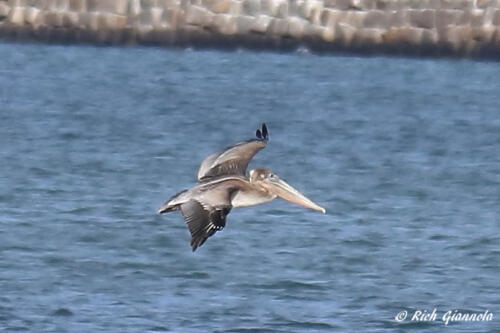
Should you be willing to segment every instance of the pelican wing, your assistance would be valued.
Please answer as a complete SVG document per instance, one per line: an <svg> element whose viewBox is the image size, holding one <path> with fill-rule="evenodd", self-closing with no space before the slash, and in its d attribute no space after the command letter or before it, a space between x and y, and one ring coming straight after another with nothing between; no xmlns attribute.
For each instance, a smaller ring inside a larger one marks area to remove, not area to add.
<svg viewBox="0 0 500 333"><path fill-rule="evenodd" d="M247 167L250 161L257 152L267 146L268 134L266 125L262 123L262 129L257 130L256 135L256 139L252 139L245 142L241 142L234 145L221 152L215 153L207 157L202 163L198 171L197 180L201 182L217 177L233 175L238 176L245 176Z"/></svg>
<svg viewBox="0 0 500 333"><path fill-rule="evenodd" d="M191 234L191 244L193 252L206 241L211 236L216 232L223 229L226 223L226 217L231 210L231 206L223 206L215 208L206 207L197 200L193 199L181 205L181 211L183 216L186 221L189 230Z"/></svg>

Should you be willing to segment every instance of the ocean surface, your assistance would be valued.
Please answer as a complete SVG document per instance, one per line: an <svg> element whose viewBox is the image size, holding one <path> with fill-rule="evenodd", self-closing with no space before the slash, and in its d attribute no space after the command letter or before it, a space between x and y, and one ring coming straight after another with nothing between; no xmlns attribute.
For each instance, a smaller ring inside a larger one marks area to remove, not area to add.
<svg viewBox="0 0 500 333"><path fill-rule="evenodd" d="M0 44L0 332L474 332L500 332L500 63L463 60L430 60L378 57L367 58L248 52L228 52L111 47ZM267 167L328 210L326 215L279 200L264 205L231 211L225 228L193 253L189 245L189 233L179 212L157 215L157 208L174 193L194 185L197 168L204 157L235 142L251 138L262 122L268 123L271 141L254 159L249 168ZM493 318L476 322L450 321L446 326L441 317L447 312L477 314L487 311ZM436 308L437 318L429 321L410 319L419 311L430 313Z"/></svg>

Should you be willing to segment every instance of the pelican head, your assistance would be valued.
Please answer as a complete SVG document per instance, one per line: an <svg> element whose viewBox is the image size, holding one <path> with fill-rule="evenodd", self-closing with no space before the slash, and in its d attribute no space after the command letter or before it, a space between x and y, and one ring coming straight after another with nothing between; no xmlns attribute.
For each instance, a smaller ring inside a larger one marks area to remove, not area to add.
<svg viewBox="0 0 500 333"><path fill-rule="evenodd" d="M271 195L276 196L293 203L298 204L304 207L326 213L325 209L306 197L301 193L276 175L269 169L261 168L259 169L254 169L249 172L249 179L250 183L260 186Z"/></svg>

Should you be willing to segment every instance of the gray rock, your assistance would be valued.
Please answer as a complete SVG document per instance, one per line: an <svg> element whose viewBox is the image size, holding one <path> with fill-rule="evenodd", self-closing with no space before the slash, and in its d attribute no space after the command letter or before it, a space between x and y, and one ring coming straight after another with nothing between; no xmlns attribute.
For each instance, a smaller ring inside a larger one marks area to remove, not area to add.
<svg viewBox="0 0 500 333"><path fill-rule="evenodd" d="M324 8L321 12L320 20L320 24L323 26L328 27L334 27L338 22L343 21L343 18L346 14L346 12L344 11L333 9L328 8Z"/></svg>
<svg viewBox="0 0 500 333"><path fill-rule="evenodd" d="M41 15L43 15L43 19L44 25L52 28L57 27L63 27L63 17L62 12L58 11L46 11Z"/></svg>
<svg viewBox="0 0 500 333"><path fill-rule="evenodd" d="M185 22L188 24L198 26L206 26L210 25L213 19L214 15L214 14L210 12L206 9L202 7L192 5L194 6L189 6L187 11L186 13Z"/></svg>
<svg viewBox="0 0 500 333"><path fill-rule="evenodd" d="M446 27L450 25L457 25L460 19L463 14L463 12L459 10L440 10L436 12L436 24L438 28Z"/></svg>
<svg viewBox="0 0 500 333"><path fill-rule="evenodd" d="M261 33L263 34L267 32L268 29L272 19L273 18L267 15L260 15L254 18L253 24L250 30L254 32Z"/></svg>
<svg viewBox="0 0 500 333"><path fill-rule="evenodd" d="M242 5L242 9L244 14L247 15L255 16L260 14L260 1L258 0L243 0Z"/></svg>
<svg viewBox="0 0 500 333"><path fill-rule="evenodd" d="M358 45L366 47L371 47L380 45L383 41L383 31L385 30L374 28L366 28L362 29L358 29L354 37L355 40Z"/></svg>
<svg viewBox="0 0 500 333"><path fill-rule="evenodd" d="M4 19L4 18L8 17L9 13L11 9L12 8L5 3L4 2L0 2L0 19Z"/></svg>
<svg viewBox="0 0 500 333"><path fill-rule="evenodd" d="M285 19L277 18L273 18L270 23L267 31L270 35L279 36L284 36L287 34L288 30L288 21Z"/></svg>
<svg viewBox="0 0 500 333"><path fill-rule="evenodd" d="M291 17L287 19L288 23L288 28L287 35L292 37L296 39L301 39L303 38L305 33L305 29L308 23L308 22L303 19L296 17Z"/></svg>
<svg viewBox="0 0 500 333"><path fill-rule="evenodd" d="M214 18L212 23L218 32L224 35L235 35L238 33L238 29L237 20L232 15L226 14L215 14Z"/></svg>
<svg viewBox="0 0 500 333"><path fill-rule="evenodd" d="M500 26L500 9L496 9L493 14L492 23L492 24L496 26Z"/></svg>
<svg viewBox="0 0 500 333"><path fill-rule="evenodd" d="M429 9L425 9L427 10L408 10L408 13L410 25L419 28L424 28L429 29L434 28L436 24L435 21L435 10Z"/></svg>
<svg viewBox="0 0 500 333"><path fill-rule="evenodd" d="M8 17L8 21L13 24L21 26L24 25L25 15L25 7L17 6L16 7L12 7L9 13Z"/></svg>
<svg viewBox="0 0 500 333"><path fill-rule="evenodd" d="M327 7L342 10L347 10L352 9L356 7L354 1L355 0L324 0L324 6Z"/></svg>
<svg viewBox="0 0 500 333"><path fill-rule="evenodd" d="M345 46L350 46L353 40L356 33L356 29L349 25L342 23L340 23L336 25L334 37L335 39Z"/></svg>
<svg viewBox="0 0 500 333"><path fill-rule="evenodd" d="M129 2L128 0L87 0L88 10L91 11L105 12L117 14L124 15L128 12Z"/></svg>
<svg viewBox="0 0 500 333"><path fill-rule="evenodd" d="M362 26L365 28L387 28L389 24L389 17L387 12L386 11L378 10L372 10L372 11L367 12L363 20Z"/></svg>
<svg viewBox="0 0 500 333"><path fill-rule="evenodd" d="M30 25L35 26L39 24L38 16L39 18L41 11L41 10L37 8L33 7L27 7L25 11L25 22Z"/></svg>
<svg viewBox="0 0 500 333"><path fill-rule="evenodd" d="M69 8L71 11L82 12L86 11L88 10L87 5L87 1L85 0L69 0Z"/></svg>
<svg viewBox="0 0 500 333"><path fill-rule="evenodd" d="M408 24L408 14L406 10L400 10L396 11L391 11L389 12L388 21L388 27L400 27L407 26Z"/></svg>
<svg viewBox="0 0 500 333"><path fill-rule="evenodd" d="M162 21L166 23L170 29L175 29L179 26L180 20L182 14L182 10L178 8L174 8L172 9L168 8L163 11L163 14Z"/></svg>
<svg viewBox="0 0 500 333"><path fill-rule="evenodd" d="M152 7L142 11L139 21L141 25L150 25L154 27L161 27L162 25L162 21L163 9L158 7Z"/></svg>
<svg viewBox="0 0 500 333"><path fill-rule="evenodd" d="M237 29L239 34L247 34L251 31L254 24L254 22L256 18L252 16L246 15L240 15L236 17L236 19Z"/></svg>
<svg viewBox="0 0 500 333"><path fill-rule="evenodd" d="M214 0L210 6L207 8L210 8L211 11L216 14L223 13L229 13L230 10L232 5L232 0Z"/></svg>

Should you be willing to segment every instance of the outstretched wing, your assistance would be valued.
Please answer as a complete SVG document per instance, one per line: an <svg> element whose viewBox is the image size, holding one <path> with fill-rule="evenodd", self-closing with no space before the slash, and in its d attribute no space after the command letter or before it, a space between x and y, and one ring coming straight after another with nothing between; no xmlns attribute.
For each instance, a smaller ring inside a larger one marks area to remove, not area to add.
<svg viewBox="0 0 500 333"><path fill-rule="evenodd" d="M209 156L202 162L198 171L197 178L198 182L202 182L216 177L232 175L241 176L245 176L247 167L250 161L257 152L265 147L269 137L267 128L265 124L262 124L262 128L256 131L256 138L245 142L238 143L221 152L216 153Z"/></svg>
<svg viewBox="0 0 500 333"><path fill-rule="evenodd" d="M206 239L225 227L226 221L226 217L231 210L231 206L225 206L214 208L205 207L198 201L193 199L181 205L182 214L186 222L191 235L191 244L193 252L206 241Z"/></svg>

